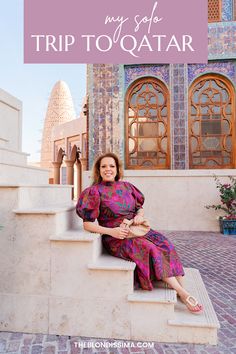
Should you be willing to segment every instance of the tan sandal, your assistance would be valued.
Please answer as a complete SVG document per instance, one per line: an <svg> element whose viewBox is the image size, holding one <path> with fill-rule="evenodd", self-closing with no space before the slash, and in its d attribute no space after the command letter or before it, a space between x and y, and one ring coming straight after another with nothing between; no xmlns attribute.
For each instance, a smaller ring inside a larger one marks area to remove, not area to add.
<svg viewBox="0 0 236 354"><path fill-rule="evenodd" d="M190 295L185 299L182 301L186 304L186 305L189 311L195 313L199 313L203 311L203 305L199 304L197 300L194 296ZM189 305L190 307L187 306Z"/></svg>

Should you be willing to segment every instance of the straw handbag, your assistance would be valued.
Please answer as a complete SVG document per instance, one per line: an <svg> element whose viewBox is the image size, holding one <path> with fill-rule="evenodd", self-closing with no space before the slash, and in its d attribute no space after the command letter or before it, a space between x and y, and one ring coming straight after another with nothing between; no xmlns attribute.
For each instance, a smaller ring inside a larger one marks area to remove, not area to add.
<svg viewBox="0 0 236 354"><path fill-rule="evenodd" d="M125 218L120 226L122 228L127 228L129 229L129 233L127 237L125 238L129 238L140 237L144 236L149 232L150 228L149 222L145 219L144 220L142 224L136 225L132 224L134 223L134 219L129 220Z"/></svg>

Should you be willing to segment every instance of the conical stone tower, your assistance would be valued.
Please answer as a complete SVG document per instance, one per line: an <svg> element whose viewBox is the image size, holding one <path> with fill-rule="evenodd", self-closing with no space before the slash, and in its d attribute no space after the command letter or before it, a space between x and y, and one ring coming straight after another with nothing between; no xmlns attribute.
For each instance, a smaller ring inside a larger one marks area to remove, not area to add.
<svg viewBox="0 0 236 354"><path fill-rule="evenodd" d="M50 177L52 177L52 166L51 162L53 161L53 151L52 130L55 126L75 119L76 117L73 103L71 94L68 85L63 81L58 81L53 88L50 97L49 101L46 115L44 123L41 150L41 167L45 168L50 170Z"/></svg>

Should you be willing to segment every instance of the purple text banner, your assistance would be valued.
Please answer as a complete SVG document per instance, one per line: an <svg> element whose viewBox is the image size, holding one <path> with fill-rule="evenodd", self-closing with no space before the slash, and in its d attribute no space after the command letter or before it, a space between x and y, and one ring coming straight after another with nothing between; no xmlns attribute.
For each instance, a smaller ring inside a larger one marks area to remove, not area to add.
<svg viewBox="0 0 236 354"><path fill-rule="evenodd" d="M143 63L207 63L208 55L208 35L207 0L121 0L117 1L111 0L24 0L24 63L124 63L128 64Z"/></svg>

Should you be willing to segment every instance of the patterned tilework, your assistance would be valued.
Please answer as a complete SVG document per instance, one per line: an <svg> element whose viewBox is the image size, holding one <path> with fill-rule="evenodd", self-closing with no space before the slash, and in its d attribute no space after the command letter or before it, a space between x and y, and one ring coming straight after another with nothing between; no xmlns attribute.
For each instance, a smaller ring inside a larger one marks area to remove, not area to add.
<svg viewBox="0 0 236 354"><path fill-rule="evenodd" d="M220 61L218 62L210 62L207 64L192 64L188 65L188 80L189 84L197 77L202 74L211 73L218 73L223 75L227 77L232 80L232 81L236 86L236 61Z"/></svg>
<svg viewBox="0 0 236 354"><path fill-rule="evenodd" d="M185 169L188 164L187 148L188 144L187 133L187 72L187 65L183 64L176 64L170 65L171 87L171 141L172 150L171 153L171 169Z"/></svg>
<svg viewBox="0 0 236 354"><path fill-rule="evenodd" d="M223 0L222 3L222 21L232 21L233 19L233 0Z"/></svg>
<svg viewBox="0 0 236 354"><path fill-rule="evenodd" d="M88 146L88 168L91 168L93 160L94 160L94 150L92 149L93 143L94 122L93 118L94 114L94 108L93 89L92 91L93 83L93 65L88 63L87 68L87 87L89 98L89 118L88 125L89 123Z"/></svg>
<svg viewBox="0 0 236 354"><path fill-rule="evenodd" d="M120 136L121 136L119 144L120 148L120 153L119 155L122 161L123 161L123 165L125 168L125 123L124 121L125 117L124 113L125 101L125 93L126 93L125 89L125 85L124 80L125 80L124 71L124 65L121 65L120 63L119 68L119 116Z"/></svg>
<svg viewBox="0 0 236 354"><path fill-rule="evenodd" d="M208 25L208 52L209 50L208 58L209 60L224 59L236 59L236 21L231 22L226 22L212 23Z"/></svg>
<svg viewBox="0 0 236 354"><path fill-rule="evenodd" d="M89 67L89 85L88 90L90 99L89 104L90 105L89 112L89 168L91 168L95 157L100 154L110 151L120 154L120 143L121 137L119 119L119 65L105 64L94 64Z"/></svg>
<svg viewBox="0 0 236 354"><path fill-rule="evenodd" d="M125 88L127 88L130 83L136 79L146 76L152 76L160 78L163 81L169 86L169 65L159 65L147 64L145 65L126 65L124 66L125 72Z"/></svg>
<svg viewBox="0 0 236 354"><path fill-rule="evenodd" d="M236 61L210 61L207 65L203 64L196 64L186 65L182 64L168 65L136 65L131 66L98 64L94 65L88 65L88 82L89 104L89 167L91 169L95 156L106 151L113 151L119 155L123 161L125 148L124 135L124 105L126 88L131 82L139 77L147 76L149 75L159 77L167 83L170 91L171 102L170 111L171 135L171 169L187 169L189 165L188 146L188 88L195 78L205 73L219 73L228 77L236 86Z"/></svg>

